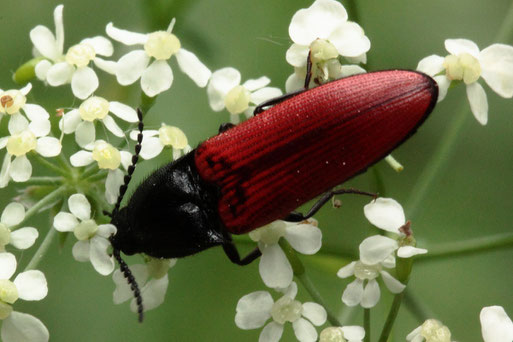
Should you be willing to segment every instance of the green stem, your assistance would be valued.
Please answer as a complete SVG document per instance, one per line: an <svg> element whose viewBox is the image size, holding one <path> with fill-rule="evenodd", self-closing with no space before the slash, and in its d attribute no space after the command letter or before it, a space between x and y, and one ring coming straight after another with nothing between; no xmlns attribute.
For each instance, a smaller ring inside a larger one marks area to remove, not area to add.
<svg viewBox="0 0 513 342"><path fill-rule="evenodd" d="M100 171L99 173L92 175L87 178L87 181L92 182L93 182L107 178L108 172L104 172Z"/></svg>
<svg viewBox="0 0 513 342"><path fill-rule="evenodd" d="M24 218L18 225L11 227L12 230L19 228L20 226L30 218L39 212L39 210L47 206L53 202L62 195L68 190L66 186L63 185L58 188L54 190L40 200L27 211Z"/></svg>
<svg viewBox="0 0 513 342"><path fill-rule="evenodd" d="M61 166L62 166L69 171L70 173L73 168L69 161L68 161L63 153L60 153L59 155L59 159Z"/></svg>
<svg viewBox="0 0 513 342"><path fill-rule="evenodd" d="M31 270L36 268L41 260L48 250L55 235L56 235L57 231L53 226L51 226L45 237L43 241L27 265L24 270L25 271Z"/></svg>
<svg viewBox="0 0 513 342"><path fill-rule="evenodd" d="M63 176L67 178L69 178L69 172L60 167L57 166L38 154L34 154L35 159L42 165Z"/></svg>
<svg viewBox="0 0 513 342"><path fill-rule="evenodd" d="M388 338L390 334L396 318L405 292L404 291L394 296L394 299L385 323L385 325L378 341L381 342L387 342Z"/></svg>
<svg viewBox="0 0 513 342"><path fill-rule="evenodd" d="M85 179L94 174L99 170L97 166L97 163L94 163L86 167L84 171L81 176L82 179Z"/></svg>
<svg viewBox="0 0 513 342"><path fill-rule="evenodd" d="M429 248L429 253L423 255L419 255L416 257L416 261L424 261L458 255L465 255L478 253L502 248L513 247L513 233L512 232L483 237L462 241L458 241L445 244L438 244Z"/></svg>
<svg viewBox="0 0 513 342"><path fill-rule="evenodd" d="M364 342L369 342L371 341L371 337L370 316L370 309L366 308L364 310L364 320L363 327L365 331L365 333Z"/></svg>
<svg viewBox="0 0 513 342"><path fill-rule="evenodd" d="M46 177L32 177L23 184L26 185L59 185L63 183L64 179L65 178L59 177L48 177L44 176Z"/></svg>
<svg viewBox="0 0 513 342"><path fill-rule="evenodd" d="M408 217L412 219L416 216L420 207L432 186L433 183L439 176L447 166L463 126L468 117L472 116L468 114L469 106L465 100L456 112L438 145L435 151L432 155L422 173L418 178L418 181L413 188L412 194L406 203L407 203L406 213L408 213ZM501 42L507 41L513 31L513 4L511 4L500 28L494 40Z"/></svg>

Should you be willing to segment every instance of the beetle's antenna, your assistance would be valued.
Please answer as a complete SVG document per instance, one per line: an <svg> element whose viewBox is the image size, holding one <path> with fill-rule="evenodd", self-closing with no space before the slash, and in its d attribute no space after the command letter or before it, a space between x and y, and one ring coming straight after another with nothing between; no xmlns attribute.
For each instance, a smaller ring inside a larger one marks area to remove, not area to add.
<svg viewBox="0 0 513 342"><path fill-rule="evenodd" d="M129 284L131 289L134 294L134 298L136 299L137 306L137 310L138 318L139 322L142 322L144 317L143 312L142 296L138 285L133 275L125 261L121 258L120 251L114 247L113 251L113 255L120 265L120 269Z"/></svg>
<svg viewBox="0 0 513 342"><path fill-rule="evenodd" d="M124 184L120 186L118 198L112 213L112 216L115 216L119 210L123 197L126 192L133 173L135 169L139 156L141 150L141 146L143 138L143 128L144 128L142 111L138 107L137 111L138 119L139 120L138 127L139 132L137 136L137 143L135 146L135 153L132 157L132 163L128 168L127 173L124 177Z"/></svg>

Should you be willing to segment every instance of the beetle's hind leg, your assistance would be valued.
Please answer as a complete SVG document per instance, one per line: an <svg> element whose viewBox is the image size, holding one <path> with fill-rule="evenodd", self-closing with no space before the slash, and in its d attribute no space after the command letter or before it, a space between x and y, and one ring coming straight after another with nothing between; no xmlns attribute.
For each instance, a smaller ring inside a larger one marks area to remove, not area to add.
<svg viewBox="0 0 513 342"><path fill-rule="evenodd" d="M337 195L346 194L356 194L368 196L376 198L378 194L358 190L356 189L350 188L348 189L342 189L329 191L323 194L320 198L310 209L306 214L301 213L297 212L292 212L286 217L283 220L290 222L300 222L312 217L312 216L316 214L319 209L330 200L333 196Z"/></svg>
<svg viewBox="0 0 513 342"><path fill-rule="evenodd" d="M243 258L241 259L240 255L234 243L231 240L222 245L222 246L225 253L232 262L238 265L243 266L249 264L256 259L262 255L258 247L251 252Z"/></svg>

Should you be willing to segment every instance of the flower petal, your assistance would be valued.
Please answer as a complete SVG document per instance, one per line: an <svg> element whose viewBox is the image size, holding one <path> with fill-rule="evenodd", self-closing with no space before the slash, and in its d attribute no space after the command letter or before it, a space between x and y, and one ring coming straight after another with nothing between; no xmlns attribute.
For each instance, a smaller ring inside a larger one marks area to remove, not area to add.
<svg viewBox="0 0 513 342"><path fill-rule="evenodd" d="M206 86L212 74L210 70L198 59L196 55L189 51L182 48L175 54L179 66L181 70L191 78L196 84L198 86L202 88Z"/></svg>
<svg viewBox="0 0 513 342"><path fill-rule="evenodd" d="M126 45L145 44L148 38L146 37L149 35L129 31L121 29L114 27L112 23L108 23L106 27L106 32L109 37Z"/></svg>
<svg viewBox="0 0 513 342"><path fill-rule="evenodd" d="M147 138L144 138L143 141L141 149L140 154L141 157L146 160L151 159L155 157L161 153L164 147L160 141L160 139L156 137L151 137Z"/></svg>
<svg viewBox="0 0 513 342"><path fill-rule="evenodd" d="M50 133L51 125L50 120L46 119L31 121L28 127L31 132L33 132L36 137L43 137L49 134Z"/></svg>
<svg viewBox="0 0 513 342"><path fill-rule="evenodd" d="M70 157L70 161L73 166L78 167L85 166L90 164L94 161L92 157L92 153L87 151L78 151Z"/></svg>
<svg viewBox="0 0 513 342"><path fill-rule="evenodd" d="M76 127L75 136L75 140L80 147L84 148L90 144L92 144L95 140L96 135L94 123L93 122L85 121L81 121Z"/></svg>
<svg viewBox="0 0 513 342"><path fill-rule="evenodd" d="M52 137L44 137L37 139L36 152L45 157L53 157L59 155L61 151L62 147L61 143L60 143L59 139Z"/></svg>
<svg viewBox="0 0 513 342"><path fill-rule="evenodd" d="M114 170L110 170L108 174L105 183L105 198L109 204L115 204L117 200L119 193L120 186L124 183L123 176L124 178L124 173L119 169Z"/></svg>
<svg viewBox="0 0 513 342"><path fill-rule="evenodd" d="M11 165L11 156L7 152L4 157L0 171L0 188L6 187L9 181L9 173Z"/></svg>
<svg viewBox="0 0 513 342"><path fill-rule="evenodd" d="M407 286L403 284L393 277L387 272L385 271L381 271L380 273L386 286L392 293L397 294L403 291L406 287Z"/></svg>
<svg viewBox="0 0 513 342"><path fill-rule="evenodd" d="M113 134L118 137L124 137L124 133L122 129L121 129L110 115L106 115L103 119L102 121L106 128Z"/></svg>
<svg viewBox="0 0 513 342"><path fill-rule="evenodd" d="M241 85L251 92L253 92L264 87L268 85L271 81L268 77L264 76L261 77L257 79L250 79L245 82Z"/></svg>
<svg viewBox="0 0 513 342"><path fill-rule="evenodd" d="M12 232L10 236L11 238L10 244L12 244L15 248L22 249L26 249L32 246L39 235L37 230L32 227L23 227L25 228L18 229Z"/></svg>
<svg viewBox="0 0 513 342"><path fill-rule="evenodd" d="M22 115L18 113L16 114L11 115L8 125L8 130L11 135L19 134L20 133L28 128L29 124L28 120Z"/></svg>
<svg viewBox="0 0 513 342"><path fill-rule="evenodd" d="M30 177L32 173L32 166L30 162L24 154L23 156L19 156L14 159L9 170L9 174L12 179L16 182L23 182L27 181Z"/></svg>
<svg viewBox="0 0 513 342"><path fill-rule="evenodd" d="M86 262L90 260L90 245L89 241L77 241L74 245L72 249L72 254L75 259L76 260L80 262Z"/></svg>
<svg viewBox="0 0 513 342"><path fill-rule="evenodd" d="M344 326L340 328L342 330L344 334L344 338L348 340L349 342L354 341L361 341L364 339L365 335L365 331L362 327L358 326Z"/></svg>
<svg viewBox="0 0 513 342"><path fill-rule="evenodd" d="M375 279L370 279L372 280L369 280L363 291L363 294L361 302L361 306L365 308L370 308L375 306L379 300L380 296L380 290L379 285Z"/></svg>
<svg viewBox="0 0 513 342"><path fill-rule="evenodd" d="M63 115L62 119L59 122L59 127L64 134L68 134L72 133L76 131L77 127L82 121L80 114L78 109L74 109Z"/></svg>
<svg viewBox="0 0 513 342"><path fill-rule="evenodd" d="M19 298L29 301L36 301L45 298L48 292L47 282L45 276L41 271L37 270L31 270L18 274L14 281L14 283L18 290Z"/></svg>
<svg viewBox="0 0 513 342"><path fill-rule="evenodd" d="M9 342L23 342L27 341L36 342L47 342L49 339L49 334L48 330L40 320L31 315L14 311L2 322L1 337L2 341Z"/></svg>
<svg viewBox="0 0 513 342"><path fill-rule="evenodd" d="M245 330L254 329L262 327L271 316L270 312L274 302L270 294L265 291L257 291L244 296L237 302L235 321L237 327Z"/></svg>
<svg viewBox="0 0 513 342"><path fill-rule="evenodd" d="M47 111L41 106L36 104L28 104L28 103L23 106L23 110L29 119L31 121L47 119L49 119L49 115Z"/></svg>
<svg viewBox="0 0 513 342"><path fill-rule="evenodd" d="M25 209L23 205L19 203L13 202L7 205L3 211L0 220L0 222L4 224L8 227L14 226L20 223L25 217Z"/></svg>
<svg viewBox="0 0 513 342"><path fill-rule="evenodd" d="M343 293L342 298L343 303L349 306L356 306L362 301L364 289L363 286L363 281L359 279L355 279L354 281L347 285L347 286Z"/></svg>
<svg viewBox="0 0 513 342"><path fill-rule="evenodd" d="M487 97L485 92L482 86L479 83L475 82L466 86L467 96L472 112L477 121L482 125L486 125L488 118L488 106Z"/></svg>
<svg viewBox="0 0 513 342"><path fill-rule="evenodd" d="M452 54L457 56L463 53L467 53L471 55L476 58L479 58L479 49L477 45L472 41L465 39L446 39L444 44L447 51Z"/></svg>
<svg viewBox="0 0 513 342"><path fill-rule="evenodd" d="M0 279L7 279L11 278L14 273L16 269L17 264L15 256L13 254L5 252L1 252L0 255Z"/></svg>
<svg viewBox="0 0 513 342"><path fill-rule="evenodd" d="M46 26L38 25L30 31L30 38L34 46L40 54L54 61L58 59L62 53L62 49L60 52L55 36Z"/></svg>
<svg viewBox="0 0 513 342"><path fill-rule="evenodd" d="M308 46L304 45L294 44L292 44L289 48L286 53L286 61L291 65L298 68L306 66L309 51L310 51Z"/></svg>
<svg viewBox="0 0 513 342"><path fill-rule="evenodd" d="M260 334L258 342L278 342L280 339L283 333L283 325L277 323L273 321L266 325Z"/></svg>
<svg viewBox="0 0 513 342"><path fill-rule="evenodd" d="M339 269L338 273L337 271L337 276L341 278L346 278L354 274L354 271L356 263L355 261L354 261Z"/></svg>
<svg viewBox="0 0 513 342"><path fill-rule="evenodd" d="M94 236L90 241L90 256L91 262L96 271L102 275L106 276L110 274L114 269L114 261L113 257L109 255L108 250L110 246L109 241L104 238L98 236Z"/></svg>
<svg viewBox="0 0 513 342"><path fill-rule="evenodd" d="M70 196L68 200L68 205L71 212L73 214L82 221L90 219L91 215L91 207L89 202L83 194L78 193Z"/></svg>
<svg viewBox="0 0 513 342"><path fill-rule="evenodd" d="M311 302L307 302L302 305L303 309L303 311L302 316L303 316L310 320L315 326L319 326L325 323L327 318L327 313L323 306L320 305L316 303Z"/></svg>
<svg viewBox="0 0 513 342"><path fill-rule="evenodd" d="M282 91L278 88L272 87L267 87L257 90L250 95L250 99L252 103L257 104L263 103L263 102L282 95Z"/></svg>
<svg viewBox="0 0 513 342"><path fill-rule="evenodd" d="M119 118L125 121L132 123L138 122L138 119L137 112L131 107L122 103L115 101L111 101L109 104L109 111Z"/></svg>
<svg viewBox="0 0 513 342"><path fill-rule="evenodd" d="M118 62L101 59L103 58L96 57L93 61L96 66L100 69L112 75L116 75L118 64L116 63Z"/></svg>
<svg viewBox="0 0 513 342"><path fill-rule="evenodd" d="M441 75L439 76L435 76L434 79L437 83L438 85L439 93L437 103L442 101L446 96L448 90L451 83L451 79L450 81L445 75Z"/></svg>
<svg viewBox="0 0 513 342"><path fill-rule="evenodd" d="M291 265L279 245L269 245L262 250L262 254L259 265L259 271L263 281L269 287L274 288L278 287L283 288L289 286L292 281L293 273Z"/></svg>
<svg viewBox="0 0 513 342"><path fill-rule="evenodd" d="M231 89L240 84L241 78L240 72L234 68L230 67L226 67L218 70L213 73L210 79L209 83L207 87L207 93L210 107L215 111L221 111L225 106L224 99L226 95Z"/></svg>
<svg viewBox="0 0 513 342"><path fill-rule="evenodd" d="M151 97L155 96L170 88L172 84L173 80L173 74L171 69L167 62L168 61L160 60L158 61L154 61L143 73L141 77L141 87L145 94Z"/></svg>
<svg viewBox="0 0 513 342"><path fill-rule="evenodd" d="M425 254L428 252L427 249L418 248L411 246L403 246L398 249L397 253L398 257L403 258L408 258L417 255L421 254Z"/></svg>
<svg viewBox="0 0 513 342"><path fill-rule="evenodd" d="M144 50L136 50L132 51L121 57L117 63L116 71L116 75L118 83L122 85L128 85L133 83L139 79L142 75L148 65L150 58Z"/></svg>
<svg viewBox="0 0 513 342"><path fill-rule="evenodd" d="M343 56L354 57L360 56L370 50L371 44L367 36L366 37L363 30L357 23L351 22L346 22L338 26L332 33L329 38L330 42L335 46L339 54Z"/></svg>
<svg viewBox="0 0 513 342"><path fill-rule="evenodd" d="M289 35L294 42L301 45L308 45L316 39L319 38L325 39L342 23L347 21L348 16L344 7L338 2L330 0L317 0L308 8L297 11L292 18L289 28Z"/></svg>
<svg viewBox="0 0 513 342"><path fill-rule="evenodd" d="M501 306L491 306L489 307L484 307L480 313L480 319L482 330L482 337L485 342L509 342L513 340L513 323Z"/></svg>
<svg viewBox="0 0 513 342"><path fill-rule="evenodd" d="M374 265L378 263L382 262L389 256L398 248L398 244L396 240L383 236L379 235L375 235L367 238L361 243L359 247L360 253L360 260L364 263L368 265Z"/></svg>
<svg viewBox="0 0 513 342"><path fill-rule="evenodd" d="M431 55L422 59L418 64L416 70L423 72L433 77L444 70L443 61L444 63L444 57L443 57L436 55Z"/></svg>
<svg viewBox="0 0 513 342"><path fill-rule="evenodd" d="M144 307L144 311L151 310L161 305L164 301L168 286L169 282L167 273L165 276L159 279L153 279L144 285L141 290L141 294L143 298ZM135 298L131 302L130 307L132 312L137 312L138 308Z"/></svg>
<svg viewBox="0 0 513 342"><path fill-rule="evenodd" d="M304 77L302 77L295 73L293 73L287 78L285 88L286 92L289 93L296 91L304 87L304 83L305 81Z"/></svg>
<svg viewBox="0 0 513 342"><path fill-rule="evenodd" d="M513 46L502 44L494 44L481 51L480 56L480 62L482 70L481 76L494 91L502 97L509 98L513 97Z"/></svg>
<svg viewBox="0 0 513 342"><path fill-rule="evenodd" d="M299 318L299 319L292 323L295 335L300 342L313 342L317 341L317 339L318 335L316 330L312 324L305 319L303 318Z"/></svg>
<svg viewBox="0 0 513 342"><path fill-rule="evenodd" d="M106 239L108 239L111 235L115 234L117 230L115 226L112 224L102 224L98 226L98 228L97 235Z"/></svg>
<svg viewBox="0 0 513 342"><path fill-rule="evenodd" d="M365 216L372 224L381 229L399 234L399 229L406 221L402 206L396 201L390 198L377 198L377 199L364 206L364 212Z"/></svg>
<svg viewBox="0 0 513 342"><path fill-rule="evenodd" d="M314 254L321 248L322 233L319 228L309 224L298 224L296 225L287 226L285 236L286 240L290 243L292 247L300 253L309 255Z"/></svg>
<svg viewBox="0 0 513 342"><path fill-rule="evenodd" d="M106 38L102 36L95 36L95 37L83 39L80 43L83 44L88 44L92 46L95 51L96 54L108 57L112 55L113 53L113 46L111 42Z"/></svg>
<svg viewBox="0 0 513 342"><path fill-rule="evenodd" d="M35 73L37 78L43 81L46 81L47 77L48 70L51 68L52 64L52 63L45 59L36 64L35 69Z"/></svg>
<svg viewBox="0 0 513 342"><path fill-rule="evenodd" d="M114 304L119 304L133 298L133 293L126 279L121 271L118 269L113 272L113 280L116 285L115 291L113 293L113 300ZM139 286L144 286L148 278L148 268L146 265L138 264L130 265L130 269L132 273Z"/></svg>
<svg viewBox="0 0 513 342"><path fill-rule="evenodd" d="M99 85L99 81L97 76L93 69L89 67L84 67L82 68L78 68L74 73L72 77L71 84L73 94L78 98L83 100L87 98L97 89Z"/></svg>
<svg viewBox="0 0 513 342"><path fill-rule="evenodd" d="M46 79L48 83L52 86L59 86L70 82L75 70L73 66L65 62L61 62L55 64L49 68L46 75Z"/></svg>
<svg viewBox="0 0 513 342"><path fill-rule="evenodd" d="M55 229L61 232L69 232L74 230L74 229L79 223L75 216L75 215L65 212L59 212L54 218L53 225Z"/></svg>

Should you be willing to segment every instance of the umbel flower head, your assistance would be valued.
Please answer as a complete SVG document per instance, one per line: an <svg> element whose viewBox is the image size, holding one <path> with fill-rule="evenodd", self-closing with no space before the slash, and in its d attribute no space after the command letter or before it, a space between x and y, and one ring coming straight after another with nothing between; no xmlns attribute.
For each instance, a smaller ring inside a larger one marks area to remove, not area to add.
<svg viewBox="0 0 513 342"><path fill-rule="evenodd" d="M25 219L25 209L21 203L12 202L6 206L2 213L0 220L0 252L6 251L5 250L6 245L10 244L19 249L26 249L32 246L39 235L37 230L32 227L25 227L13 230L13 229Z"/></svg>
<svg viewBox="0 0 513 342"><path fill-rule="evenodd" d="M139 154L143 159L148 160L153 158L160 154L164 148L172 148L173 159L178 159L181 155L190 152L192 149L188 143L188 140L185 134L180 128L162 123L160 128L157 130L147 130L143 131L143 140L141 146L141 150ZM131 139L137 141L137 137L140 131L133 131L129 133Z"/></svg>
<svg viewBox="0 0 513 342"><path fill-rule="evenodd" d="M324 329L321 333L319 338L319 342L362 342L365 336L365 331L362 327L358 326L343 326L341 327L329 327Z"/></svg>
<svg viewBox="0 0 513 342"><path fill-rule="evenodd" d="M111 56L113 52L113 47L110 41L104 37L100 36L83 39L80 43L69 48L65 55L63 54L64 38L63 15L63 5L59 5L54 9L55 35L45 26L39 25L30 31L30 37L35 49L36 55L46 57L36 65L35 69L36 75L39 79L43 80L52 86L58 86L70 83L73 93L77 98L84 99L90 96L98 87L99 83L97 75L90 66L91 61L101 68L102 60L95 56L99 55L106 56Z"/></svg>
<svg viewBox="0 0 513 342"><path fill-rule="evenodd" d="M107 35L113 39L127 45L143 45L144 49L131 51L119 59L118 62L109 69L103 69L116 75L119 84L124 85L129 85L141 78L141 87L145 94L151 97L155 96L171 87L173 80L173 73L167 61L173 56L176 56L179 67L186 74L200 87L205 87L211 74L211 72L193 53L183 48L179 39L172 32L176 19L172 19L171 23L166 31L158 31L147 34L138 33L120 29L109 23L106 28ZM154 61L150 63L153 58Z"/></svg>
<svg viewBox="0 0 513 342"><path fill-rule="evenodd" d="M410 342L451 342L451 333L449 329L439 321L434 319L428 319L420 326L407 335L406 340Z"/></svg>
<svg viewBox="0 0 513 342"><path fill-rule="evenodd" d="M513 47L505 44L494 44L480 51L477 45L469 39L447 39L444 46L449 53L446 57L435 55L428 56L419 62L417 69L431 76L437 81L440 92L438 101L443 100L452 81L462 81L466 86L467 96L472 113L480 124L485 125L488 119L488 105L486 93L478 81L481 77L492 90L502 97L507 98L513 97Z"/></svg>

